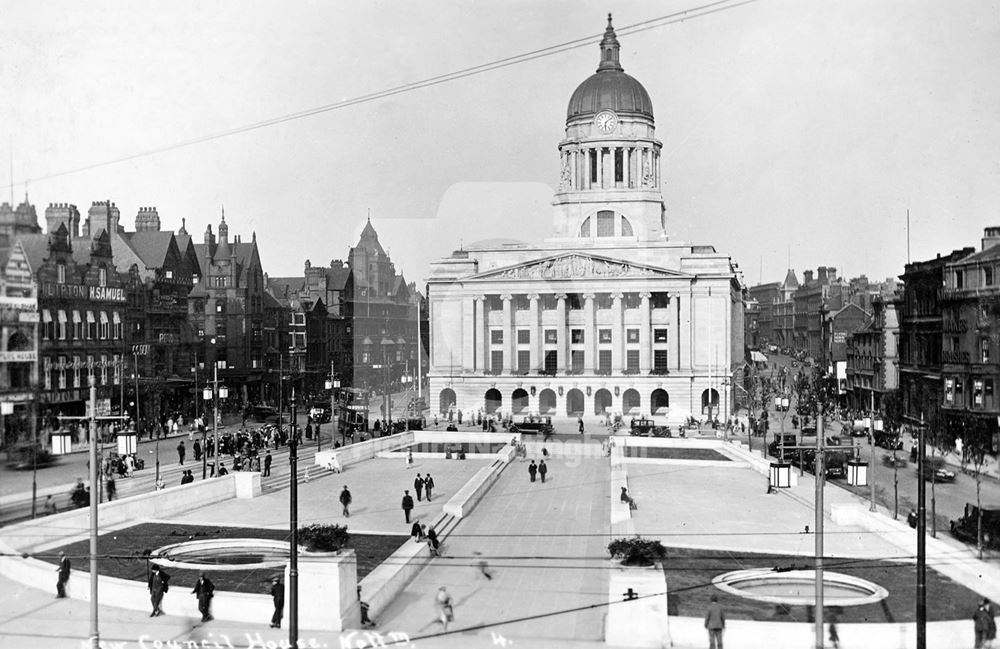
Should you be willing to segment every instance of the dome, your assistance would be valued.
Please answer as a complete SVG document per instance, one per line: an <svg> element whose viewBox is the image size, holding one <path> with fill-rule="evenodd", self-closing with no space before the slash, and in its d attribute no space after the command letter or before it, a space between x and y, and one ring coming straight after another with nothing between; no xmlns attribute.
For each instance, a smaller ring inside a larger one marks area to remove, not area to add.
<svg viewBox="0 0 1000 649"><path fill-rule="evenodd" d="M646 117L652 121L654 119L652 103L646 90L639 81L624 72L619 60L620 47L613 28L610 13L607 27L601 43L601 59L597 71L577 87L570 99L567 111L567 121L578 117L595 115L602 110L611 110L619 114Z"/></svg>

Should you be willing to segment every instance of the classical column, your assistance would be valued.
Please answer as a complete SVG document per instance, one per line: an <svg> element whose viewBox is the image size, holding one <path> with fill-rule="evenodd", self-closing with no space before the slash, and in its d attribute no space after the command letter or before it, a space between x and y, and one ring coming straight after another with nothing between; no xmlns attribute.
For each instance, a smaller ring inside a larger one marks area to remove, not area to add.
<svg viewBox="0 0 1000 649"><path fill-rule="evenodd" d="M571 187L574 191L579 189L578 180L578 158L577 151L574 149L569 152L571 163Z"/></svg>
<svg viewBox="0 0 1000 649"><path fill-rule="evenodd" d="M541 338L543 334L541 324L538 294L529 294L529 301L530 343L529 347L530 365L530 371L533 373L542 367L543 362L540 356L540 350L543 349Z"/></svg>
<svg viewBox="0 0 1000 649"><path fill-rule="evenodd" d="M618 375L622 374L626 366L626 361L624 351L624 343L626 334L624 329L623 318L623 297L622 293L612 293L612 375Z"/></svg>
<svg viewBox="0 0 1000 649"><path fill-rule="evenodd" d="M639 333L640 351L640 361L639 370L642 375L648 375L652 367L651 324L650 298L652 294L643 291L640 295L640 329Z"/></svg>
<svg viewBox="0 0 1000 649"><path fill-rule="evenodd" d="M583 295L585 301L584 308L584 373L590 375L595 374L596 361L597 339L598 335L596 323L595 308L595 295L592 293L587 293Z"/></svg>
<svg viewBox="0 0 1000 649"><path fill-rule="evenodd" d="M516 344L513 323L512 298L510 294L501 294L502 304L502 320L503 342L502 348L504 357L505 374L511 374L516 370L515 361L515 356Z"/></svg>
<svg viewBox="0 0 1000 649"><path fill-rule="evenodd" d="M594 149L597 163L597 184L598 188L604 188L604 161L603 148L599 147Z"/></svg>
<svg viewBox="0 0 1000 649"><path fill-rule="evenodd" d="M564 373L570 368L568 348L569 350L568 331L566 324L566 294L557 294L557 325L556 329L557 341L557 363L558 371Z"/></svg>
<svg viewBox="0 0 1000 649"><path fill-rule="evenodd" d="M484 345L484 341L487 337L485 317L485 297L481 295L473 297L474 321L474 325L472 337L472 343L474 351L473 356L472 368L474 372L482 372L488 368L488 359L486 355L488 351L488 346Z"/></svg>
<svg viewBox="0 0 1000 649"><path fill-rule="evenodd" d="M630 185L630 155L631 147L623 147L622 151L623 173L623 187L628 189Z"/></svg>

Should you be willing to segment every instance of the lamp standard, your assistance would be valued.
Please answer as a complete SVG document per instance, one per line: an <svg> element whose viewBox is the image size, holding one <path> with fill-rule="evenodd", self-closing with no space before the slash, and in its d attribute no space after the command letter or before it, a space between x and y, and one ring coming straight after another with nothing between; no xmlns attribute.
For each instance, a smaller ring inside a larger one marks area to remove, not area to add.
<svg viewBox="0 0 1000 649"><path fill-rule="evenodd" d="M334 364L331 360L330 377L325 383L326 390L330 390L331 406L331 422L332 436L335 437L337 427L339 423L339 414L337 410L337 394L341 384L340 379L335 376L334 369ZM321 436L317 427L317 452L321 451Z"/></svg>
<svg viewBox="0 0 1000 649"><path fill-rule="evenodd" d="M208 384L212 387L206 387L203 392L203 399L213 401L213 450L214 456L213 471L213 475L217 474L216 468L218 464L220 452L218 437L218 398L220 397L224 399L228 397L228 388L224 386L219 386L218 375L219 366L225 361L216 361L213 368L213 380Z"/></svg>

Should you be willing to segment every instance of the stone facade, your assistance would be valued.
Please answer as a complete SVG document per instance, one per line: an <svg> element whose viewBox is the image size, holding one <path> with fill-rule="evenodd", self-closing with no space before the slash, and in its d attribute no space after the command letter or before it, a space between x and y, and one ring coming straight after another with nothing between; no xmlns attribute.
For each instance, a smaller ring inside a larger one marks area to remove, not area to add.
<svg viewBox="0 0 1000 649"><path fill-rule="evenodd" d="M428 285L431 349L428 395L433 412L460 410L577 417L611 414L655 414L681 420L689 414L727 415L733 408L731 376L743 361L743 287L731 258L708 246L669 241L660 185L660 142L655 137L652 107L644 88L621 70L617 38L610 23L601 44L602 59L598 72L579 87L570 101L564 138L559 144L560 184L554 198L554 237L540 243L466 248L432 264Z"/></svg>

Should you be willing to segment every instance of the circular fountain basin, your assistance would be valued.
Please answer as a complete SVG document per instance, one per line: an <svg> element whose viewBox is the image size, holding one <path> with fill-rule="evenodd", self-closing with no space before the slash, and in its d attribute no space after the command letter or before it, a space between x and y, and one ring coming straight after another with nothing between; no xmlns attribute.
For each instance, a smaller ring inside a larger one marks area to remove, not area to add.
<svg viewBox="0 0 1000 649"><path fill-rule="evenodd" d="M183 542L164 546L153 551L149 557L150 561L165 568L170 567L178 569L225 571L280 568L287 564L289 557L289 544L286 542L247 538L226 538Z"/></svg>
<svg viewBox="0 0 1000 649"><path fill-rule="evenodd" d="M777 604L796 605L815 605L815 571L805 570L778 572L768 569L755 569L730 572L713 578L713 585L728 593L749 599ZM887 597L889 592L879 585L857 577L834 572L823 571L823 606L856 606L875 603Z"/></svg>

